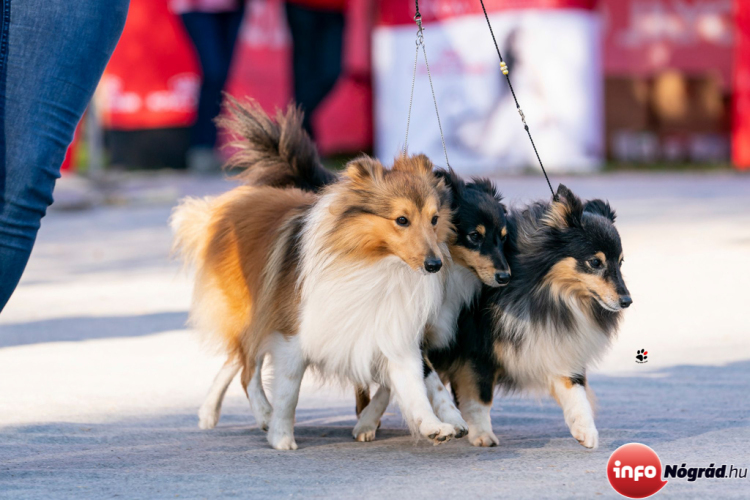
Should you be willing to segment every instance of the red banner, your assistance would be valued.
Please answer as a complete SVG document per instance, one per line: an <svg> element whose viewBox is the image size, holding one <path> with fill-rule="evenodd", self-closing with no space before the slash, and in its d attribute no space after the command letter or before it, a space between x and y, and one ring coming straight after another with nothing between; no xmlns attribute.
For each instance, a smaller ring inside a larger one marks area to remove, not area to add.
<svg viewBox="0 0 750 500"><path fill-rule="evenodd" d="M735 19L737 40L734 54L735 60L733 99L733 119L732 150L733 162L738 169L750 169L750 3L745 0L736 0L736 14Z"/></svg>
<svg viewBox="0 0 750 500"><path fill-rule="evenodd" d="M200 80L200 74L192 48L179 18L169 11L166 0L131 0L127 21L120 41L103 76L97 95L97 108L102 114L104 127L121 130L187 126L194 122L197 91Z"/></svg>

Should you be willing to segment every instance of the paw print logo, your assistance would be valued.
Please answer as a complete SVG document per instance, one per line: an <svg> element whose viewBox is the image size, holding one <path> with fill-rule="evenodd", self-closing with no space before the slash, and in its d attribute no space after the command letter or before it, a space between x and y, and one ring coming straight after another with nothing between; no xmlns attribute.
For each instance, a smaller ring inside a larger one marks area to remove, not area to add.
<svg viewBox="0 0 750 500"><path fill-rule="evenodd" d="M643 349L641 349L637 351L636 358L636 362L639 363L647 363L647 356L648 352Z"/></svg>

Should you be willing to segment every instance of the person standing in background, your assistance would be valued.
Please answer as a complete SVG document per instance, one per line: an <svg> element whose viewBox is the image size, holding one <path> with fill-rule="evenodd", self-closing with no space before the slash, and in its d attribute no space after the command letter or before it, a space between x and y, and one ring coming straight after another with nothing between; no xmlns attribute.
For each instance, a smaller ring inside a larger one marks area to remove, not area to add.
<svg viewBox="0 0 750 500"><path fill-rule="evenodd" d="M196 50L202 70L202 81L200 89L196 120L191 133L190 148L187 153L186 161L188 169L197 172L206 172L217 171L221 165L221 161L214 148L217 140L217 131L214 119L220 114L222 93L228 78L237 38L241 27L244 13L244 0L171 0L171 10L180 15L187 32Z"/></svg>
<svg viewBox="0 0 750 500"><path fill-rule="evenodd" d="M128 12L129 0L2 0L0 14L0 309L1 312L17 285L26 266L43 217L53 200L52 194L68 145L121 35Z"/></svg>
<svg viewBox="0 0 750 500"><path fill-rule="evenodd" d="M347 0L286 0L286 13L292 39L293 49L294 96L296 103L302 107L305 113L303 125L312 138L316 137L312 126L312 117L316 109L332 89L341 74L344 25L344 16Z"/></svg>

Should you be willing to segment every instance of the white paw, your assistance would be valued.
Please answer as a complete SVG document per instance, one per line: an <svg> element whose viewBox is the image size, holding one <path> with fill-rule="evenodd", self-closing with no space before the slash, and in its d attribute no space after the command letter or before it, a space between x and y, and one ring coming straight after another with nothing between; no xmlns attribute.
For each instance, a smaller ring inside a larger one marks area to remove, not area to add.
<svg viewBox="0 0 750 500"><path fill-rule="evenodd" d="M370 442L375 439L378 426L377 422L364 422L363 420L359 420L355 426L353 430L353 435L356 440L360 442Z"/></svg>
<svg viewBox="0 0 750 500"><path fill-rule="evenodd" d="M277 450L296 450L298 447L294 438L293 431L276 430L272 428L268 430L267 439L270 445Z"/></svg>
<svg viewBox="0 0 750 500"><path fill-rule="evenodd" d="M425 437L433 441L434 444L440 444L449 440L455 436L455 429L453 425L444 423L436 420L433 422L422 422L419 427L420 434Z"/></svg>
<svg viewBox="0 0 750 500"><path fill-rule="evenodd" d="M594 449L598 447L598 432L593 421L587 419L581 418L575 420L570 426L571 435L582 445L587 448Z"/></svg>
<svg viewBox="0 0 750 500"><path fill-rule="evenodd" d="M452 425L454 428L456 438L461 438L468 433L468 425L462 417L460 411L452 404L447 405L442 405L436 413L437 417L444 423Z"/></svg>
<svg viewBox="0 0 750 500"><path fill-rule="evenodd" d="M499 440L492 430L478 430L469 428L469 432L468 439L472 446L481 447L493 447L499 445Z"/></svg>
<svg viewBox="0 0 750 500"><path fill-rule="evenodd" d="M202 405L199 411L199 429L213 429L217 425L220 415L220 411L213 406L207 407Z"/></svg>

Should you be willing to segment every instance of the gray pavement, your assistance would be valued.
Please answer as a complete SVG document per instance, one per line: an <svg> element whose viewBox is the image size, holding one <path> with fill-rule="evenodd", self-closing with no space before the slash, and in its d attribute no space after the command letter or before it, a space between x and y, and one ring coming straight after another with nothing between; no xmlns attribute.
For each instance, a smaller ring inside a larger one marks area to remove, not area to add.
<svg viewBox="0 0 750 500"><path fill-rule="evenodd" d="M46 218L25 278L0 319L0 498L213 498L217 497L436 498L618 498L607 482L605 467L612 450L632 440L652 446L665 463L704 467L713 462L750 468L750 325L747 284L750 279L750 175L718 174L622 174L562 180L578 194L608 198L616 209L625 252L624 273L634 298L615 346L589 378L599 400L600 449L587 451L569 435L558 407L549 398L497 397L492 420L501 445L493 449L475 449L462 440L435 447L411 439L397 409L391 406L375 443L355 443L349 434L355 420L350 390L305 379L298 414L296 453L271 450L255 424L238 382L231 385L221 422L213 431L198 430L196 412L222 359L202 348L196 336L184 327L190 296L191 280L169 256L170 235L166 223L172 204L183 194L217 193L230 186L220 179L157 175L123 177L103 198L111 204L80 211L54 211ZM657 495L681 498L749 498L750 479L687 481L674 479ZM546 196L541 177L514 177L497 180L510 202ZM649 363L635 364L635 350L648 349Z"/></svg>

